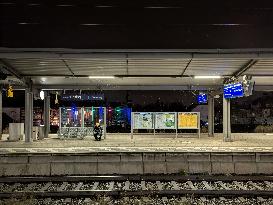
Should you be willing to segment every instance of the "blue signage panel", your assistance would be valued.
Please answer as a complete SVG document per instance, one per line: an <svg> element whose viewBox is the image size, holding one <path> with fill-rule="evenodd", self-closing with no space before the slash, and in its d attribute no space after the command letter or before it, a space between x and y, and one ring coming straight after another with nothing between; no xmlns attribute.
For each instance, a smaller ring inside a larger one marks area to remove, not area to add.
<svg viewBox="0 0 273 205"><path fill-rule="evenodd" d="M197 98L198 104L206 104L208 100L208 98L207 94L203 93L199 93L201 94L198 94Z"/></svg>
<svg viewBox="0 0 273 205"><path fill-rule="evenodd" d="M231 98L243 97L244 95L244 90L242 84L243 83L236 83L234 84L228 84L224 85L224 98L228 99Z"/></svg>

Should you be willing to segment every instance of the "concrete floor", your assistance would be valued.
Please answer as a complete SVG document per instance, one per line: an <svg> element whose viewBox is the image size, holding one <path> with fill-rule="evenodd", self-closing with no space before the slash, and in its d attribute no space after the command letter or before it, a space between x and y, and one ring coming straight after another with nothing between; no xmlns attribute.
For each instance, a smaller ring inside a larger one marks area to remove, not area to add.
<svg viewBox="0 0 273 205"><path fill-rule="evenodd" d="M273 134L255 133L234 133L232 136L233 142L224 142L223 139L222 134L216 134L215 137L208 137L207 134L202 134L200 139L196 136L184 135L174 139L174 135L135 135L133 140L129 134L107 134L107 139L100 141L96 141L91 137L87 137L82 140L75 139L63 140L58 139L56 135L50 135L50 138L39 141L35 141L28 144L22 141L16 142L9 142L4 140L6 136L3 136L2 141L0 141L0 153L11 152L86 152L106 152L110 151L117 152L121 151L124 152L128 151L137 152L164 152L168 151L173 152L217 152L273 152Z"/></svg>

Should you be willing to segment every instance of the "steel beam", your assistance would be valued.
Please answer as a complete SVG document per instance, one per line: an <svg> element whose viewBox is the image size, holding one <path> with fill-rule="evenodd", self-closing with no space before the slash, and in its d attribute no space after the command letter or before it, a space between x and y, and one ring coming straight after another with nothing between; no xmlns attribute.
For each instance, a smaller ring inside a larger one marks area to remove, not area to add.
<svg viewBox="0 0 273 205"><path fill-rule="evenodd" d="M2 131L3 121L3 120L2 116L3 118L2 114L3 110L2 109L2 86L0 86L0 93L1 91L0 96L0 141L2 137Z"/></svg>
<svg viewBox="0 0 273 205"><path fill-rule="evenodd" d="M118 50L104 50L106 51L100 50L101 51L84 50L76 51L78 50L65 51L67 50L61 51L50 51L40 52L36 51L28 52L23 52L19 51L13 52L1 52L0 48L0 58L13 59L19 58L21 59L38 58L43 59L41 58L58 59L77 59L81 58L94 59L126 59L126 57L129 59L139 58L144 59L146 58L149 59L153 58L154 59L170 58L179 59L203 58L240 58L249 59L256 58L254 59L265 58L273 58L273 50L271 54L271 52L259 54L255 52L251 53L245 53L233 51L230 51L230 53L219 53L212 51L196 51L188 50L184 51L180 50L152 50L148 51L138 50L124 50L119 52Z"/></svg>
<svg viewBox="0 0 273 205"><path fill-rule="evenodd" d="M215 136L214 135L214 96L210 94L208 96L208 135L211 137Z"/></svg>
<svg viewBox="0 0 273 205"><path fill-rule="evenodd" d="M28 143L32 142L33 124L33 92L32 94L31 89L26 89L25 94L25 142Z"/></svg>
<svg viewBox="0 0 273 205"><path fill-rule="evenodd" d="M44 106L44 137L47 138L50 130L50 96L47 91L45 91Z"/></svg>
<svg viewBox="0 0 273 205"><path fill-rule="evenodd" d="M230 99L225 99L223 95L223 137L225 142L229 142L232 141L231 138L231 121L230 117L231 119L230 112Z"/></svg>
<svg viewBox="0 0 273 205"><path fill-rule="evenodd" d="M119 78L184 78L195 77L192 75L114 75L114 77ZM73 78L71 77L80 78L87 78L91 75L76 75L70 74L72 75L62 74L26 74L28 75L23 75L21 76L28 77L60 77ZM229 76L225 76L224 74L224 77L231 77Z"/></svg>
<svg viewBox="0 0 273 205"><path fill-rule="evenodd" d="M144 85L125 85L121 86L117 85L109 86L105 85L101 85L99 89L106 90L193 90L191 91L199 90L204 90L202 91L211 90L215 90L220 88L221 86L210 85L198 86L190 86L190 87L186 85L181 86L177 85L160 85L156 86ZM33 88L47 90L73 90L77 89L88 90L98 90L98 87L95 85L33 85Z"/></svg>
<svg viewBox="0 0 273 205"><path fill-rule="evenodd" d="M126 59L126 57L131 58L177 58L181 59L202 58L223 58L258 59L273 58L273 48L242 49L79 49L57 48L6 48L0 47L0 58L12 59L21 58L39 58L62 59L71 59L86 58L103 59L107 58L122 59L122 58Z"/></svg>
<svg viewBox="0 0 273 205"><path fill-rule="evenodd" d="M64 64L67 68L69 71L70 73L71 71L72 76L75 76L74 72L72 70L68 64L63 58L62 60Z"/></svg>
<svg viewBox="0 0 273 205"><path fill-rule="evenodd" d="M234 72L232 76L236 78L237 78L242 75L247 71L259 61L257 60L252 59L250 60L238 70L235 72Z"/></svg>
<svg viewBox="0 0 273 205"><path fill-rule="evenodd" d="M193 55L192 57L189 61L186 66L183 70L181 74L181 76L185 76L184 75L186 71L193 59Z"/></svg>
<svg viewBox="0 0 273 205"><path fill-rule="evenodd" d="M27 85L27 82L25 78L23 78L25 77L20 74L22 73L20 73L11 65L5 60L4 59L0 59L0 63L4 66L1 67L6 70L9 73L18 79L25 85Z"/></svg>

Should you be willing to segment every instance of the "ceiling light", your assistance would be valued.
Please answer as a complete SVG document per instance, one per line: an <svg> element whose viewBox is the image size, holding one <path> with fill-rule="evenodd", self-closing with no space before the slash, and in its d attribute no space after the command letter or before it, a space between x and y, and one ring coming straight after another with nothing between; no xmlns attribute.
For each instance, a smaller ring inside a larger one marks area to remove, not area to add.
<svg viewBox="0 0 273 205"><path fill-rule="evenodd" d="M43 100L44 100L45 94L43 90L41 90L40 93L40 99Z"/></svg>
<svg viewBox="0 0 273 205"><path fill-rule="evenodd" d="M70 7L75 5L69 4L59 4L55 6L64 7Z"/></svg>
<svg viewBox="0 0 273 205"><path fill-rule="evenodd" d="M114 76L89 76L89 79L113 79L116 77Z"/></svg>
<svg viewBox="0 0 273 205"><path fill-rule="evenodd" d="M90 23L84 23L79 25L86 26L100 26L104 24L100 24Z"/></svg>
<svg viewBox="0 0 273 205"><path fill-rule="evenodd" d="M195 79L219 79L222 77L220 76L194 76Z"/></svg>

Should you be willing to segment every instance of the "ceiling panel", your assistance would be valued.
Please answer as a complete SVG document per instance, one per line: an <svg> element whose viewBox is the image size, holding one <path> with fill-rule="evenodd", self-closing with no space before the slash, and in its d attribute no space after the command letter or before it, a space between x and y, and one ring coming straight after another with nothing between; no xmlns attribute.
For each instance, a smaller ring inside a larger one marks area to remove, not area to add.
<svg viewBox="0 0 273 205"><path fill-rule="evenodd" d="M173 78L161 77L153 78L149 77L137 78L127 78L103 79L97 80L85 78L45 77L47 75L71 75L69 68L77 75L162 75L181 75L183 71L187 66L190 60L189 58L169 57L162 56L155 58L151 57L147 58L132 57L128 58L126 56L118 58L96 58L60 59L37 59L32 58L18 59L4 59L23 75L36 75L41 77L33 77L35 83L39 84L62 85L62 84L69 85L107 85L111 86L120 85L178 85L222 85L223 79L193 79L192 77L186 78ZM189 65L184 75L230 75L237 71L251 59L243 58L194 58ZM259 78L252 78L256 80L256 85L273 85L273 78L266 77L266 75L273 75L273 59L261 59L252 67L246 72L247 74L258 75L265 75L265 77Z"/></svg>
<svg viewBox="0 0 273 205"><path fill-rule="evenodd" d="M253 77L254 82L255 80L255 85L273 85L273 79L272 75L271 77L260 77L256 76L258 77Z"/></svg>
<svg viewBox="0 0 273 205"><path fill-rule="evenodd" d="M60 77L52 77L48 78L48 77L43 78L39 77L33 77L34 83L40 84L53 85L76 85L74 86L81 85L105 85L109 86L124 85L143 85L141 86L150 85L166 85L170 86L175 85L193 85L191 84L198 85L217 85L222 83L222 80L216 80L204 79L200 80L194 79L190 77L176 78L169 78L165 77L159 78L153 78L149 77L141 78L126 78L104 79L98 79L80 78L72 77L68 78Z"/></svg>
<svg viewBox="0 0 273 205"><path fill-rule="evenodd" d="M248 59L212 59L214 58L207 59L201 58L199 59L197 58L192 60L185 73L185 75L231 75L239 69L248 62Z"/></svg>
<svg viewBox="0 0 273 205"><path fill-rule="evenodd" d="M124 59L70 59L66 60L66 62L74 73L77 75L126 75L127 71L127 65L125 57Z"/></svg>
<svg viewBox="0 0 273 205"><path fill-rule="evenodd" d="M71 73L64 63L61 59L13 59L11 60L7 60L9 64L10 64L19 72L24 75L50 75L59 74L66 75L70 75Z"/></svg>
<svg viewBox="0 0 273 205"><path fill-rule="evenodd" d="M254 75L273 75L273 59L262 59L260 60L247 71L247 74Z"/></svg>
<svg viewBox="0 0 273 205"><path fill-rule="evenodd" d="M128 69L129 75L181 75L182 73L189 61L189 59L185 59L181 58L182 59L176 58L161 58L163 59L157 58L129 58L128 61Z"/></svg>

